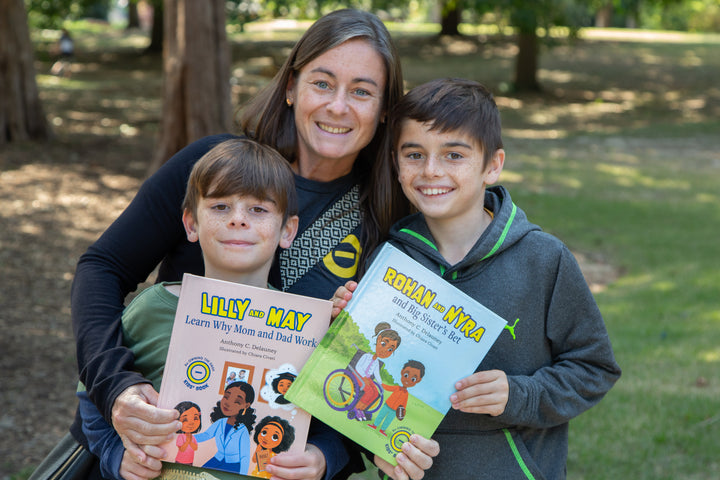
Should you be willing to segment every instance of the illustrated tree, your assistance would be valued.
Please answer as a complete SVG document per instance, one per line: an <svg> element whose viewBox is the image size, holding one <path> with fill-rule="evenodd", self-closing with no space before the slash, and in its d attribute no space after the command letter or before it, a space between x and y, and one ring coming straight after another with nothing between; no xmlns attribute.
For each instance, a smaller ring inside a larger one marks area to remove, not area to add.
<svg viewBox="0 0 720 480"><path fill-rule="evenodd" d="M194 0L166 0L164 6L165 31L163 53L163 94L159 136L154 153L151 169L156 169L185 145L206 135L230 131L231 122L230 79L230 56L225 23L225 2L221 0L207 0L200 2Z"/></svg>
<svg viewBox="0 0 720 480"><path fill-rule="evenodd" d="M51 133L45 117L40 99L35 76L34 59L34 52L28 27L27 14L23 0L0 0L0 144L18 141L47 139Z"/></svg>

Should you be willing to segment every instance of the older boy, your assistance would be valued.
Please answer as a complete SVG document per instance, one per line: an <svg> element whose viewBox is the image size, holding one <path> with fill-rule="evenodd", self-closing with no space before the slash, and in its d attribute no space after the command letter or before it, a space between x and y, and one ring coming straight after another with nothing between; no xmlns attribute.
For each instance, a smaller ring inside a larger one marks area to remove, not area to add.
<svg viewBox="0 0 720 480"><path fill-rule="evenodd" d="M490 92L477 82L454 79L436 80L412 89L391 113L395 161L402 190L419 212L398 222L392 229L388 241L507 320L509 325L474 374L456 383L457 392L451 396L452 407L432 437L440 443L440 452L424 479L468 478L479 479L565 479L569 420L598 403L621 375L602 318L572 253L557 239L530 223L503 186L488 187L497 181L505 161L498 110ZM336 307L343 307L355 286L350 282L347 289L340 289L334 298Z"/></svg>

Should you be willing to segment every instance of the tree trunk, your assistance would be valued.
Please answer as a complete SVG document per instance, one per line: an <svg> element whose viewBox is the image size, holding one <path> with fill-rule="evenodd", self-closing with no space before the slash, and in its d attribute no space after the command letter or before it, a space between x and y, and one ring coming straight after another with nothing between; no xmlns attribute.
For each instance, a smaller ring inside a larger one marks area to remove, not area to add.
<svg viewBox="0 0 720 480"><path fill-rule="evenodd" d="M539 53L537 31L538 25L537 14L532 8L515 10L511 16L512 22L517 31L517 38L518 52L516 60L514 87L516 91L540 91L540 86L537 80L538 58Z"/></svg>
<svg viewBox="0 0 720 480"><path fill-rule="evenodd" d="M441 9L441 28L440 35L460 36L459 27L461 16L461 11L456 1L452 0L446 0L442 2Z"/></svg>
<svg viewBox="0 0 720 480"><path fill-rule="evenodd" d="M540 91L540 86L537 79L538 51L538 38L536 32L524 32L520 31L518 35L518 53L516 61L516 65L514 85L516 91Z"/></svg>
<svg viewBox="0 0 720 480"><path fill-rule="evenodd" d="M140 22L138 8L137 0L132 0L128 2L128 23L126 28L127 30L136 29L140 28Z"/></svg>
<svg viewBox="0 0 720 480"><path fill-rule="evenodd" d="M595 21L595 27L602 28L607 28L612 26L612 19L614 10L614 6L612 2L608 2L600 8L598 10L596 14Z"/></svg>
<svg viewBox="0 0 720 480"><path fill-rule="evenodd" d="M149 53L158 53L163 51L163 44L165 36L164 32L165 26L164 3L162 0L154 0L151 2L153 15L152 18L152 26L150 36L150 43L146 50Z"/></svg>
<svg viewBox="0 0 720 480"><path fill-rule="evenodd" d="M207 135L228 132L231 126L230 75L230 58L225 26L225 10L224 0L167 0L164 7L165 31L163 58L164 71L163 104L159 136L151 169L155 170L180 149L189 143Z"/></svg>
<svg viewBox="0 0 720 480"><path fill-rule="evenodd" d="M34 51L29 32L24 0L0 0L0 144L31 139L42 140L49 138L50 132L39 97L34 68Z"/></svg>

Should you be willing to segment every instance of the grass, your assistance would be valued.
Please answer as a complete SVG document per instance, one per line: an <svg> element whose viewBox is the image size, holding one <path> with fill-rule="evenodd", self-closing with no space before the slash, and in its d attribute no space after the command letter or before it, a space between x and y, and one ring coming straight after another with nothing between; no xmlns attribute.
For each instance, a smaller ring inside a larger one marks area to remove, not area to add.
<svg viewBox="0 0 720 480"><path fill-rule="evenodd" d="M598 406L571 422L568 476L573 479L703 479L720 477L720 309L717 296L720 291L720 153L720 88L716 82L720 75L719 37L671 34L648 41L646 37L624 38L622 32L587 30L578 42L562 41L541 53L539 78L545 92L538 95L504 95L512 75L515 47L505 39L487 35L443 42L406 28L396 34L409 87L438 76L457 76L478 79L496 91L503 116L508 159L502 181L532 220L565 241L573 250L612 265L621 275L596 296L606 321L624 377ZM151 141L159 114L159 58L143 58L127 52L136 42L118 30L113 37L91 40L78 33L79 48L89 52L85 62L81 52L71 80L39 75L39 84L50 117L60 137L99 135L112 139L142 136ZM266 29L250 26L247 32L232 37L243 44L245 58L255 35L267 49L285 46L300 30L283 30L279 41ZM268 79L247 74L251 87L237 93L246 84L240 75L235 99L251 94ZM42 39L38 39L41 69L48 70ZM106 53L99 55L92 45L101 45ZM242 58L233 67L248 69ZM122 41L122 50L112 49Z"/></svg>

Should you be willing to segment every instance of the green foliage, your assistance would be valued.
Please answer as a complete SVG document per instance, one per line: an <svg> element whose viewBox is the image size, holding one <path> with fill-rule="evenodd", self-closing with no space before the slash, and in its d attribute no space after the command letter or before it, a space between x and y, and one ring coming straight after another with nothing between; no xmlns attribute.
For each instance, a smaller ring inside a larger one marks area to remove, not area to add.
<svg viewBox="0 0 720 480"><path fill-rule="evenodd" d="M25 3L31 27L40 28L49 28L56 29L61 28L65 20L76 20L82 18L91 18L106 19L112 0L25 0Z"/></svg>
<svg viewBox="0 0 720 480"><path fill-rule="evenodd" d="M650 4L643 8L641 12L641 24L647 28L697 32L720 32L720 3L716 0L689 0L668 3Z"/></svg>
<svg viewBox="0 0 720 480"><path fill-rule="evenodd" d="M242 31L245 24L258 19L263 13L263 8L262 3L258 0L228 0L226 3L226 20L228 24L235 24L240 26L240 30Z"/></svg>

